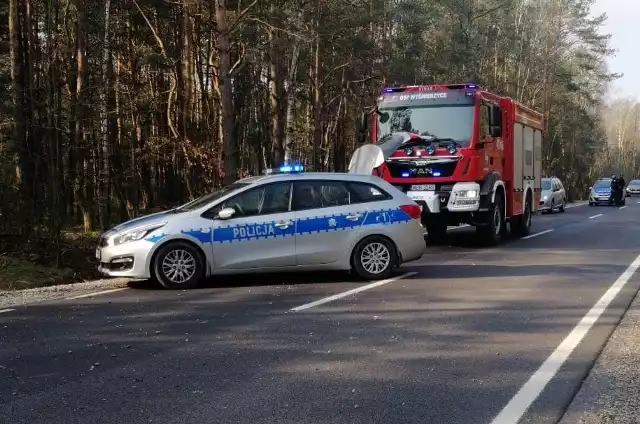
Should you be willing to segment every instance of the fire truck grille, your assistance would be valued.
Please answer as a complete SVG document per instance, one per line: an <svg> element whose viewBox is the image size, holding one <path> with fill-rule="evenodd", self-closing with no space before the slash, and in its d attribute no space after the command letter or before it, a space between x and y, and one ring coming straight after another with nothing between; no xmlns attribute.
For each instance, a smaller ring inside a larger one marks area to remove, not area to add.
<svg viewBox="0 0 640 424"><path fill-rule="evenodd" d="M418 178L422 177L426 178L439 177L450 177L453 173L458 162L453 162L436 164L432 164L421 166L413 166L399 163L387 162L387 166L392 177L395 178L401 178L405 177Z"/></svg>

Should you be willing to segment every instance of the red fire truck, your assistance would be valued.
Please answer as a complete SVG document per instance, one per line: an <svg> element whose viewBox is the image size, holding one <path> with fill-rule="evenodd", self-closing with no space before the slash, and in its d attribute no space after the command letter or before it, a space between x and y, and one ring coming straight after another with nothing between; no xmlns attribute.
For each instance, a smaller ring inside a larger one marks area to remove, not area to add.
<svg viewBox="0 0 640 424"><path fill-rule="evenodd" d="M540 202L542 133L544 129L543 115L509 98L492 93L475 84L453 84L448 85L408 86L384 89L371 116L371 127L368 132L369 114L362 114L359 131L363 145L355 151L350 166L350 172L372 172L404 191L423 208L422 220L431 242L440 243L446 238L447 227L465 224L476 226L477 231L489 244L497 244L504 238L507 221L514 235L525 236L530 233L532 215ZM366 132L371 134L371 143L366 143Z"/></svg>

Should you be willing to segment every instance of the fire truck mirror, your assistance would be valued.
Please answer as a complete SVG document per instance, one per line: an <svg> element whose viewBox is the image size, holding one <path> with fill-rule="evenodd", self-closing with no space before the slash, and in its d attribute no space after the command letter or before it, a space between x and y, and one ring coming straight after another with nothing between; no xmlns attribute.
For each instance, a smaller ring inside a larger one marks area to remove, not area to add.
<svg viewBox="0 0 640 424"><path fill-rule="evenodd" d="M502 117L500 108L496 106L492 106L490 110L490 133L491 137L501 137L501 117Z"/></svg>
<svg viewBox="0 0 640 424"><path fill-rule="evenodd" d="M491 108L490 123L491 126L500 128L501 126L501 117L502 117L500 108L496 106L492 106Z"/></svg>

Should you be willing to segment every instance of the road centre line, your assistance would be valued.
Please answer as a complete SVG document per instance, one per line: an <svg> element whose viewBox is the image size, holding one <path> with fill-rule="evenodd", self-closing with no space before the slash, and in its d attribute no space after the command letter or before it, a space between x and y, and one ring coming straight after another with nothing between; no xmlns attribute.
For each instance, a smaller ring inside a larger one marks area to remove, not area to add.
<svg viewBox="0 0 640 424"><path fill-rule="evenodd" d="M549 229L537 233L531 234L527 236L521 238L521 240L531 239L532 238L545 234L549 233L554 231L554 229Z"/></svg>
<svg viewBox="0 0 640 424"><path fill-rule="evenodd" d="M356 288L351 290L327 297L299 306L290 309L291 312L297 312L308 309L340 299L360 292L378 287L413 275L417 274L417 272L409 272L402 275L379 281Z"/></svg>
<svg viewBox="0 0 640 424"><path fill-rule="evenodd" d="M5 309L0 309L0 313L5 313L15 311L15 309L9 308Z"/></svg>
<svg viewBox="0 0 640 424"><path fill-rule="evenodd" d="M617 279L580 321L540 367L521 388L490 424L513 424L517 423L566 361L574 350L578 346L610 304L625 286L640 266L640 256L639 254L629 266Z"/></svg>
<svg viewBox="0 0 640 424"><path fill-rule="evenodd" d="M592 216L587 219L593 219L601 216L604 214L598 214L593 216Z"/></svg>
<svg viewBox="0 0 640 424"><path fill-rule="evenodd" d="M85 298L89 297L93 297L101 295L120 291L128 289L128 287L121 287L123 288L119 288L107 290L81 295L65 298L63 299L66 300L73 300Z"/></svg>
<svg viewBox="0 0 640 424"><path fill-rule="evenodd" d="M573 203L565 205L565 209L577 207L586 205L588 203Z"/></svg>
<svg viewBox="0 0 640 424"><path fill-rule="evenodd" d="M619 209L624 209L628 207L626 204L625 206L619 207Z"/></svg>

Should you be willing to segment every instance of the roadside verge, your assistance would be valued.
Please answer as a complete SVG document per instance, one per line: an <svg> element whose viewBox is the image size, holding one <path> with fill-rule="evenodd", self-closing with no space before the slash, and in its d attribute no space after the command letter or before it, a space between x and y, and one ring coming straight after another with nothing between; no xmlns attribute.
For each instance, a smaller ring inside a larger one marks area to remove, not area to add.
<svg viewBox="0 0 640 424"><path fill-rule="evenodd" d="M7 308L45 301L47 301L79 296L102 290L105 290L128 287L129 280L125 279L103 279L101 280L92 281L81 283L67 284L36 288L22 290L0 291L0 309Z"/></svg>
<svg viewBox="0 0 640 424"><path fill-rule="evenodd" d="M638 352L640 352L640 293L636 297L607 342L593 367L559 424L628 424L637 423L640 416L640 404L638 400L640 396L640 369L638 359Z"/></svg>

